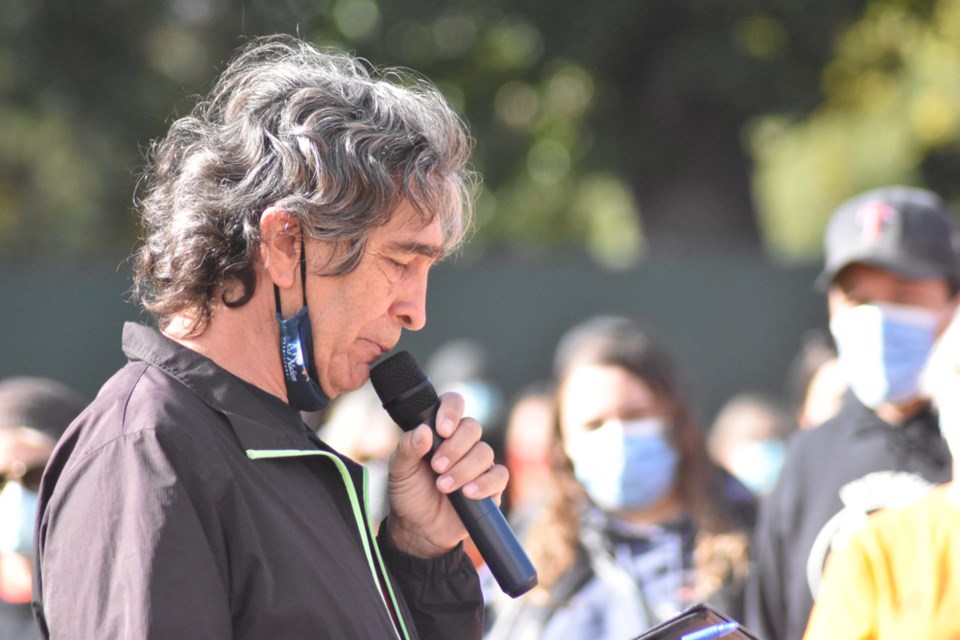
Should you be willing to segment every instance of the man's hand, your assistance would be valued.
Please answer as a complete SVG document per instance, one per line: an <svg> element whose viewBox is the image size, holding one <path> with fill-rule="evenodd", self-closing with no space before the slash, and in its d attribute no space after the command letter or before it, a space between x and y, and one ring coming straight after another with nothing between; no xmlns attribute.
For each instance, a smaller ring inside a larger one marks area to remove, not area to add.
<svg viewBox="0 0 960 640"><path fill-rule="evenodd" d="M409 554L421 557L435 557L449 551L468 535L446 495L462 488L464 496L473 499L493 497L498 503L509 478L505 466L494 464L493 448L481 441L482 427L475 419L463 417L464 401L458 393L446 393L441 396L441 402L436 418L436 431L444 440L430 461L423 459L431 448L433 437L428 426L422 425L402 435L389 465L390 516L387 521L388 535L397 548Z"/></svg>

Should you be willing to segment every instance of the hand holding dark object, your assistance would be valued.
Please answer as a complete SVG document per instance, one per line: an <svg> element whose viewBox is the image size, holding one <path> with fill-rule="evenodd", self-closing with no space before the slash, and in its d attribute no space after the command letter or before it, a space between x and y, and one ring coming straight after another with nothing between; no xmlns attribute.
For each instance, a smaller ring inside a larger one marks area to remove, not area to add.
<svg viewBox="0 0 960 640"><path fill-rule="evenodd" d="M386 409L405 433L391 463L391 499L392 515L388 530L395 544L417 555L437 555L449 549L468 532L503 591L515 598L538 584L536 572L492 496L499 496L506 486L507 474L505 467L493 464L493 453L489 446L480 441L481 427L475 420L463 417L463 400L458 394L446 394L440 399L429 380L409 353L401 351L374 366L371 372L371 381ZM440 475L434 482L432 472ZM428 475L432 486L426 484Z"/></svg>

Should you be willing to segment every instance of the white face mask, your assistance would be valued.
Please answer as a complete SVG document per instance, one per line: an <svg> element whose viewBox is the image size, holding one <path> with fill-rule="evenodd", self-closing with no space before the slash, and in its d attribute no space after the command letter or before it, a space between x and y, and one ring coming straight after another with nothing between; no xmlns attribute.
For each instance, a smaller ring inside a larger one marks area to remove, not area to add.
<svg viewBox="0 0 960 640"><path fill-rule="evenodd" d="M8 481L0 492L0 551L16 552L28 557L32 557L34 526L38 501L38 494L25 488L18 482Z"/></svg>
<svg viewBox="0 0 960 640"><path fill-rule="evenodd" d="M742 443L731 453L730 460L731 472L756 495L767 495L773 488L779 476L785 455L785 444L778 440L756 440Z"/></svg>
<svg viewBox="0 0 960 640"><path fill-rule="evenodd" d="M955 458L960 457L960 315L957 315L944 333L931 357L924 375L924 388L928 391L939 414L939 422L941 432Z"/></svg>
<svg viewBox="0 0 960 640"><path fill-rule="evenodd" d="M594 430L577 434L567 441L565 448L574 468L575 475L591 499L602 508L613 511L643 509L652 506L665 497L674 485L679 456L668 439L669 427L661 418L625 421L611 420Z"/></svg>
<svg viewBox="0 0 960 640"><path fill-rule="evenodd" d="M936 339L937 330L942 317L941 313L921 308L883 303L862 305L841 311L831 319L830 328L837 345L840 366L853 392L864 405L874 409L885 403L899 404L921 397L921 378Z"/></svg>
<svg viewBox="0 0 960 640"><path fill-rule="evenodd" d="M938 412L940 430L954 458L960 457L960 359L959 355L960 343L954 335L952 340L942 344L939 361L935 362L927 372L934 404Z"/></svg>

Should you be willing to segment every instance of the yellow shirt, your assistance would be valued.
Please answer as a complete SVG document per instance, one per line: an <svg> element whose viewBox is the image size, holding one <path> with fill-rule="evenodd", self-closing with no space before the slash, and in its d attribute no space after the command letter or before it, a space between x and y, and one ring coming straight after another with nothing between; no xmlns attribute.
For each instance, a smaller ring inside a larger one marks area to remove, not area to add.
<svg viewBox="0 0 960 640"><path fill-rule="evenodd" d="M877 514L842 547L833 551L827 561L819 592L803 640L960 640L960 502L948 485L935 489L918 501L902 508L886 510Z"/></svg>

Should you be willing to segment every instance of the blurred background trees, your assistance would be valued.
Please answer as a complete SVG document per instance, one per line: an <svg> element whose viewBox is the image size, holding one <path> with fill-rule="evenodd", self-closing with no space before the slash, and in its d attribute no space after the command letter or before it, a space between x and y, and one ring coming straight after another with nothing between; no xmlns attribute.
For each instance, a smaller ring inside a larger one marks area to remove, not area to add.
<svg viewBox="0 0 960 640"><path fill-rule="evenodd" d="M960 169L960 0L608 0L603 2L323 0L153 0L149 2L0 0L0 257L71 265L128 255L138 233L132 202L145 148L206 89L232 49L251 36L290 31L321 44L349 49L377 65L408 66L432 79L465 115L478 141L475 162L484 179L476 235L465 256L541 253L560 248L587 251L607 265L630 265L645 255L756 254L801 261L817 256L824 220L839 202L862 189L893 182L932 187L955 201L960 195L955 175Z"/></svg>

